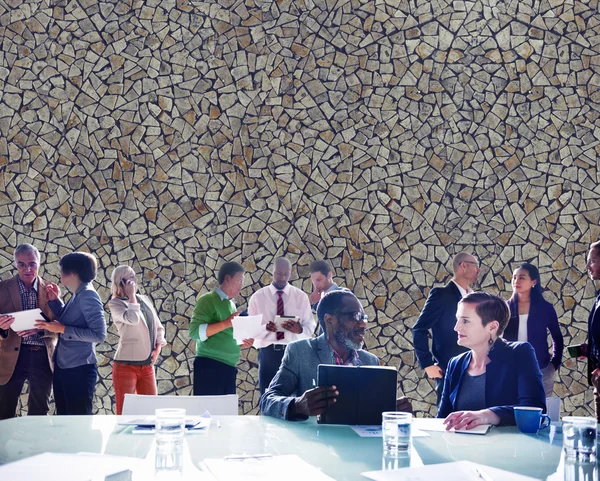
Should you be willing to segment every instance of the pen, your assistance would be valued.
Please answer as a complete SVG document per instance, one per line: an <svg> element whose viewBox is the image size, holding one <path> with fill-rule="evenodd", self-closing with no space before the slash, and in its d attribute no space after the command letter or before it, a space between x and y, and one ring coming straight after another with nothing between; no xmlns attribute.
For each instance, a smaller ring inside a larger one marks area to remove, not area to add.
<svg viewBox="0 0 600 481"><path fill-rule="evenodd" d="M477 467L474 467L475 472L479 478L483 480L484 481L493 481L491 477L481 469Z"/></svg>

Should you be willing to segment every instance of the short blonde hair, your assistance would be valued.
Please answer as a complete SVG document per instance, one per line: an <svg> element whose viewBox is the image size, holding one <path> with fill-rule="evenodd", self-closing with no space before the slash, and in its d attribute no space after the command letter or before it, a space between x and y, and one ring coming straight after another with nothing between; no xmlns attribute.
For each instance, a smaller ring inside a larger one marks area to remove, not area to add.
<svg viewBox="0 0 600 481"><path fill-rule="evenodd" d="M121 282L124 278L130 274L136 275L134 270L130 266L124 265L120 265L114 269L111 276L112 284L111 283L112 298L119 298L125 296L121 286Z"/></svg>

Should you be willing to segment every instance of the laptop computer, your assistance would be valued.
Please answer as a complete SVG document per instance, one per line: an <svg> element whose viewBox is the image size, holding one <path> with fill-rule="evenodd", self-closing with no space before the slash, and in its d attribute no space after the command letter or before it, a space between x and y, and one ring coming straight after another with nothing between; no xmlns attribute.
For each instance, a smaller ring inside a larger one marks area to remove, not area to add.
<svg viewBox="0 0 600 481"><path fill-rule="evenodd" d="M328 365L320 364L318 368L318 386L330 386L335 385L339 393L335 404L331 405L326 411L317 417L317 423L322 424L375 425L380 425L382 421L382 413L388 411L396 411L397 371L396 367L366 366L348 366Z"/></svg>

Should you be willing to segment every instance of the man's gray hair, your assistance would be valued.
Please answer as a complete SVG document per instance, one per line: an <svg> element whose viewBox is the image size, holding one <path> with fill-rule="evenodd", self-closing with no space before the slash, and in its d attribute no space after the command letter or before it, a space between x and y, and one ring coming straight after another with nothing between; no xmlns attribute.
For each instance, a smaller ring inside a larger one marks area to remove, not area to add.
<svg viewBox="0 0 600 481"><path fill-rule="evenodd" d="M470 258L474 257L473 255L467 252L459 252L453 259L453 271L455 274L457 270L461 263L470 261Z"/></svg>
<svg viewBox="0 0 600 481"><path fill-rule="evenodd" d="M38 249L34 246L30 244L25 243L17 246L15 250L13 255L16 263L16 259L17 255L21 254L32 253L34 254L39 265L40 259L40 253Z"/></svg>

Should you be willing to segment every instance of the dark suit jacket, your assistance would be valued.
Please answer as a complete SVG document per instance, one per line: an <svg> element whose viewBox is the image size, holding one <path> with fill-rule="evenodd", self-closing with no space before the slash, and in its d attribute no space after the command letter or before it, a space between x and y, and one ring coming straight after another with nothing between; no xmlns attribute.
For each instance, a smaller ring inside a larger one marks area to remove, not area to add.
<svg viewBox="0 0 600 481"><path fill-rule="evenodd" d="M517 342L508 342L498 338L488 356L491 362L486 365L486 386L485 391L486 407L496 413L501 419L500 425L515 425L513 406L521 406L540 407L545 410L545 393L542 381L542 375L536 359L533 348L529 343ZM454 411L462 380L472 359L472 351L469 351L451 359L445 376L443 393L437 417L444 418Z"/></svg>
<svg viewBox="0 0 600 481"><path fill-rule="evenodd" d="M543 299L539 299L532 297L530 306L529 315L527 322L527 341L533 346L540 369L544 369L551 362L558 371L561 364L564 347L564 341L560 329L556 312L552 304ZM518 307L518 296L514 295L508 302L510 309L511 317L502 337L509 341L518 341L519 322ZM548 331L550 331L553 343L553 354L551 358L548 349Z"/></svg>
<svg viewBox="0 0 600 481"><path fill-rule="evenodd" d="M455 283L452 281L442 288L433 288L430 292L420 316L412 329L414 348L420 367L425 368L437 363L445 373L449 359L466 351L467 350L457 344L458 337L455 331L457 305L462 297L460 292ZM429 333L431 329L432 347L430 352L429 343Z"/></svg>
<svg viewBox="0 0 600 481"><path fill-rule="evenodd" d="M598 296L590 312L588 320L588 381L591 387L593 386L591 373L597 368L600 367L600 360L598 357L598 353L600 353L600 296Z"/></svg>
<svg viewBox="0 0 600 481"><path fill-rule="evenodd" d="M335 364L332 353L324 334L316 338L294 341L287 346L280 368L270 384L268 389L262 396L260 400L261 414L283 419L288 419L288 410L290 402L301 395L306 391L315 387L319 364ZM378 366L379 362L376 356L363 350L358 350L358 362L354 365L371 365ZM307 418L298 416L295 420L303 420Z"/></svg>
<svg viewBox="0 0 600 481"><path fill-rule="evenodd" d="M11 378L15 368L19 354L21 345L21 337L11 329L6 330L0 330L0 385L5 385ZM18 277L16 276L0 283L0 313L6 314L23 310L21 302L21 298L18 283ZM46 288L46 282L38 276L38 306L49 319L53 320L54 316L47 303ZM42 336L46 345L50 366L53 370L52 358L56 343L57 335L46 331Z"/></svg>

